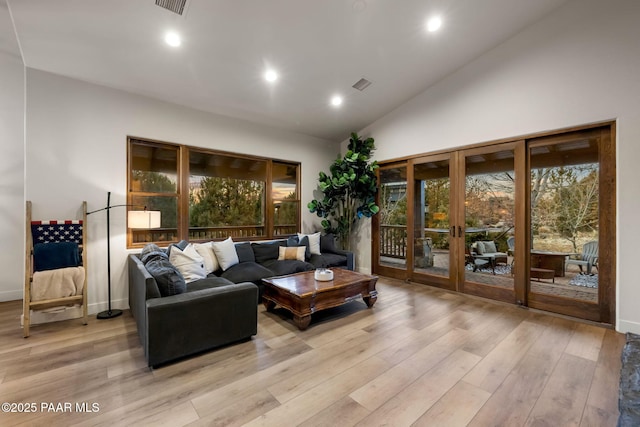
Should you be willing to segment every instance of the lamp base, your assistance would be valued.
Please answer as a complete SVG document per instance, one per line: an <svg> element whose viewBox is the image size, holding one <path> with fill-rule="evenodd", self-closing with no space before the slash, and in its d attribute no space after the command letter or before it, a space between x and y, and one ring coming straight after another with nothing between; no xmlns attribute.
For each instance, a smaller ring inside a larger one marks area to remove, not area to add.
<svg viewBox="0 0 640 427"><path fill-rule="evenodd" d="M121 315L122 315L123 311L118 309L112 309L114 310L109 310L101 312L97 314L97 319L108 319L117 317Z"/></svg>

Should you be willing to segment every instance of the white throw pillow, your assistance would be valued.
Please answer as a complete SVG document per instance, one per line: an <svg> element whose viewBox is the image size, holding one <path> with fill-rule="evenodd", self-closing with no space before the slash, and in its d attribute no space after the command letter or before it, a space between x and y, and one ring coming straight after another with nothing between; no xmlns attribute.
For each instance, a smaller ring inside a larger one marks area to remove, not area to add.
<svg viewBox="0 0 640 427"><path fill-rule="evenodd" d="M173 247L170 253L169 260L178 270L184 278L186 283L205 278L207 274L205 271L204 260L198 253L192 243L190 244L181 252L178 247Z"/></svg>
<svg viewBox="0 0 640 427"><path fill-rule="evenodd" d="M225 240L220 242L212 242L212 247L219 264L223 271L225 271L229 268L239 263L239 261L236 250L235 245L231 237L230 237Z"/></svg>
<svg viewBox="0 0 640 427"><path fill-rule="evenodd" d="M303 237L307 236L309 241L309 249L311 254L321 255L320 243L320 239L321 233L317 232L318 233L304 235L306 234L297 233L299 241L302 240Z"/></svg>
<svg viewBox="0 0 640 427"><path fill-rule="evenodd" d="M305 261L305 254L306 248L305 246L293 247L287 247L279 246L279 255L278 260L294 260Z"/></svg>
<svg viewBox="0 0 640 427"><path fill-rule="evenodd" d="M199 243L194 244L194 246L199 255L204 259L205 269L206 273L209 274L219 269L220 267L216 256L213 250L212 243L213 242Z"/></svg>

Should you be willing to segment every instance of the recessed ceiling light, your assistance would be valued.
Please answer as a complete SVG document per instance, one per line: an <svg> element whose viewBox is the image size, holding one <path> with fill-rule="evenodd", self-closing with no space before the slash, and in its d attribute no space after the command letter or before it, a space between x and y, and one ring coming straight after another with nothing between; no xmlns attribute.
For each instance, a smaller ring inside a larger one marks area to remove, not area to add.
<svg viewBox="0 0 640 427"><path fill-rule="evenodd" d="M337 95L336 95L331 98L331 105L333 105L335 107L339 106L343 103L343 99L341 96Z"/></svg>
<svg viewBox="0 0 640 427"><path fill-rule="evenodd" d="M165 35L165 41L168 45L173 47L177 47L181 45L181 41L180 37L177 33L173 32L170 32Z"/></svg>
<svg viewBox="0 0 640 427"><path fill-rule="evenodd" d="M278 74L273 70L267 70L264 75L265 80L266 80L269 82L275 82L278 78Z"/></svg>
<svg viewBox="0 0 640 427"><path fill-rule="evenodd" d="M434 32L441 28L442 22L442 20L440 16L435 16L431 18L430 18L427 23L427 30L430 32Z"/></svg>

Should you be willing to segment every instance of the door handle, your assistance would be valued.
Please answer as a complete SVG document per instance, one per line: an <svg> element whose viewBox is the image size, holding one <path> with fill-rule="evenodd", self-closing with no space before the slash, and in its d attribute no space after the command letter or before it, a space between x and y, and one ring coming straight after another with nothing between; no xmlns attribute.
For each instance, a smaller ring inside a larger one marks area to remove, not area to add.
<svg viewBox="0 0 640 427"><path fill-rule="evenodd" d="M455 237L455 226L451 226L451 231L450 233L452 237Z"/></svg>
<svg viewBox="0 0 640 427"><path fill-rule="evenodd" d="M462 227L460 226L458 226L458 237L462 237Z"/></svg>

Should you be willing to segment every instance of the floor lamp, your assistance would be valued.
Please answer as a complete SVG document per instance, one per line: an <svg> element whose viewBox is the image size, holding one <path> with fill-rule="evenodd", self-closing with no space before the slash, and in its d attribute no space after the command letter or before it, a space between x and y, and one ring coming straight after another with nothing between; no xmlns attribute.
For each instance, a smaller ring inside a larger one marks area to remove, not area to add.
<svg viewBox="0 0 640 427"><path fill-rule="evenodd" d="M87 212L87 215L102 211L106 211L107 225L107 265L108 287L108 309L97 314L97 319L109 319L122 315L122 310L116 309L112 309L111 302L111 280L110 257L110 209L120 207L133 207L134 205L123 204L110 206L110 198L111 192L107 192L107 206L98 210ZM160 211L148 211L145 206L143 211L128 211L128 228L144 229L159 228L161 221Z"/></svg>

